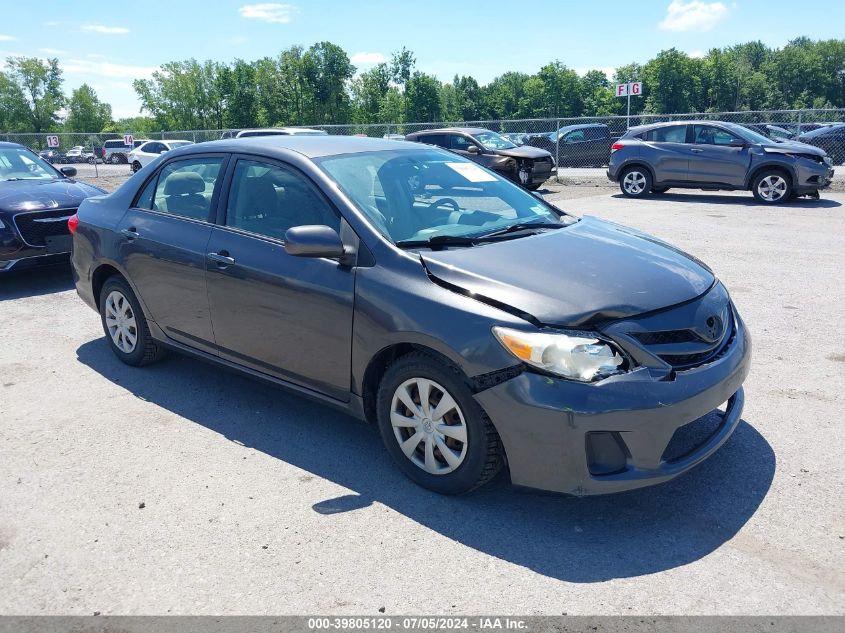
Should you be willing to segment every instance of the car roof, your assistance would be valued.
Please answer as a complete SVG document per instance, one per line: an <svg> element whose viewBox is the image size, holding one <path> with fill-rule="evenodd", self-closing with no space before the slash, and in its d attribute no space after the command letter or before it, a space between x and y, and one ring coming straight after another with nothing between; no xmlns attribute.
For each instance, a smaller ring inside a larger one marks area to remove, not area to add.
<svg viewBox="0 0 845 633"><path fill-rule="evenodd" d="M561 131L566 130L568 131L577 129L581 129L601 127L602 128L607 127L606 124L600 123L586 123L582 124L575 124L563 126L558 130Z"/></svg>
<svg viewBox="0 0 845 633"><path fill-rule="evenodd" d="M0 148L26 148L24 145L16 143L4 141L0 141Z"/></svg>
<svg viewBox="0 0 845 633"><path fill-rule="evenodd" d="M627 131L629 133L633 132L635 133L647 130L676 125L688 125L692 124L711 125L742 126L742 124L727 121L715 120L680 120L659 122L630 127Z"/></svg>
<svg viewBox="0 0 845 633"><path fill-rule="evenodd" d="M275 155L282 159L287 151L293 151L311 159L328 156L379 151L419 149L419 145L403 141L378 138L337 135L316 136L294 135L244 137L237 139L223 139L193 144L179 149L180 155L204 152L230 152L245 153L254 152L271 156Z"/></svg>
<svg viewBox="0 0 845 633"><path fill-rule="evenodd" d="M421 130L408 134L411 135L437 133L463 133L473 135L485 132L491 132L490 129L477 127L448 127L442 128Z"/></svg>

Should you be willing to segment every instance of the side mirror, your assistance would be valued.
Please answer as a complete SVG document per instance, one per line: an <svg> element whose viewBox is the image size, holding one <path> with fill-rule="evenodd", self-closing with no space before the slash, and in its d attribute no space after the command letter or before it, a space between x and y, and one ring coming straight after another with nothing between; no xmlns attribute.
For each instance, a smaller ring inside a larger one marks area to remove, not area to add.
<svg viewBox="0 0 845 633"><path fill-rule="evenodd" d="M468 153L475 155L477 155L481 153L480 149L476 146L474 145L470 145L467 149Z"/></svg>
<svg viewBox="0 0 845 633"><path fill-rule="evenodd" d="M293 256L319 258L343 258L346 254L346 250L338 233L333 229L324 225L303 225L288 229L285 234L285 242L284 247L287 253Z"/></svg>
<svg viewBox="0 0 845 633"><path fill-rule="evenodd" d="M63 174L68 177L73 177L77 175L77 169L74 167L62 167L60 170L62 174Z"/></svg>

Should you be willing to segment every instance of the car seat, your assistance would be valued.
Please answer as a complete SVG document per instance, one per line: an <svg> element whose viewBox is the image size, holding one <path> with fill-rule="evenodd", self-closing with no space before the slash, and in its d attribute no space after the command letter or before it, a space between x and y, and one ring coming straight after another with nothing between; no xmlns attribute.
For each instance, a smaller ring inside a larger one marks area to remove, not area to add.
<svg viewBox="0 0 845 633"><path fill-rule="evenodd" d="M163 191L165 199L166 210L173 213L199 219L207 219L210 208L210 202L203 194L205 190L205 180L196 172L187 171L173 173L166 177Z"/></svg>

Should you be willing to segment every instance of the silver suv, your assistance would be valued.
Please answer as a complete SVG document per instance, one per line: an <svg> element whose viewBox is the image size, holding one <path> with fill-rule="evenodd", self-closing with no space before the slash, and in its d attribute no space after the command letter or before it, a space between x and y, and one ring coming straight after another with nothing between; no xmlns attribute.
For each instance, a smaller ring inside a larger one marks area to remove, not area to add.
<svg viewBox="0 0 845 633"><path fill-rule="evenodd" d="M689 121L653 124L631 128L612 145L607 178L619 183L624 196L635 198L664 193L671 187L713 190L750 190L760 203L773 204L803 195L818 198L818 191L828 186L833 176L832 161L823 149L799 142L770 139L741 125L717 121Z"/></svg>

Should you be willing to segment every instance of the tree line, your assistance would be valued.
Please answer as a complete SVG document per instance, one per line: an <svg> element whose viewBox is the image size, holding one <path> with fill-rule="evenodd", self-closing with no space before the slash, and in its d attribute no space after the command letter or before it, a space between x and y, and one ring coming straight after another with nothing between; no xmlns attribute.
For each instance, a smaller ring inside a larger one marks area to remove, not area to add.
<svg viewBox="0 0 845 633"><path fill-rule="evenodd" d="M323 41L309 47L293 46L272 57L227 63L191 59L165 63L149 78L133 82L144 115L115 121L109 104L103 102L87 83L66 96L62 89L63 78L58 59L10 57L0 75L0 131L151 132L162 130L214 129L296 125L391 123L620 115L625 112L625 100L614 97L613 85L631 80L644 81L643 97L632 99L632 114L845 107L845 39L815 40L800 36L781 48L771 48L759 41L712 49L703 56L691 56L675 48L664 50L644 64L632 63L617 68L611 77L596 69L580 75L560 61L549 62L533 74L508 70L484 86L470 75L457 75L448 83L417 69L415 54L404 48L360 74L342 47Z"/></svg>

